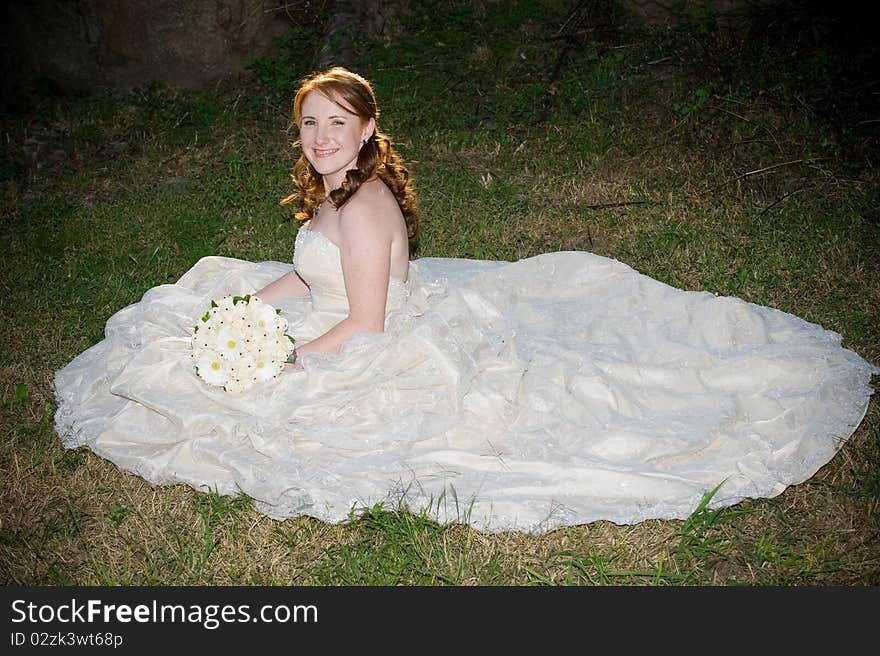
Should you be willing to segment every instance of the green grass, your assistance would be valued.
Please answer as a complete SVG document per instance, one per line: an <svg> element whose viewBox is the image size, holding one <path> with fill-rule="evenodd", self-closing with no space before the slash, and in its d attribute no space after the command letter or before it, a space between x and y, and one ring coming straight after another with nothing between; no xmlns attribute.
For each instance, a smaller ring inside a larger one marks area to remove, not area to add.
<svg viewBox="0 0 880 656"><path fill-rule="evenodd" d="M424 513L381 507L354 509L349 521L333 526L304 516L278 523L259 514L247 497L228 498L179 486L153 487L83 449L65 452L53 431L52 373L101 337L106 319L152 286L175 281L203 254L290 261L296 229L290 210L277 203L290 192L289 102L300 78L309 72L319 34L302 24L279 42L279 54L255 62L244 78L200 95L151 85L128 93L72 99L37 95L29 111L1 116L5 138L0 170L3 205L0 314L0 580L7 584L588 585L876 585L880 583L877 541L880 480L880 414L875 400L854 438L812 480L771 499L748 501L722 511L699 507L687 521L648 521L631 527L598 522L539 534L480 534L461 524L438 525ZM633 28L612 8L587 15L591 2L434 3L421 0L376 35L362 35L355 45L359 72L373 81L383 109L382 123L411 165L421 200L424 230L412 255L514 260L552 250L580 249L615 258L673 286L732 295L794 313L842 333L845 344L873 362L880 362L880 227L876 106L871 104L870 56L877 46L839 43L822 14L797 14L737 42L716 31L711 13L684 16L690 30L645 31ZM54 152L35 167L20 156L29 138Z"/></svg>

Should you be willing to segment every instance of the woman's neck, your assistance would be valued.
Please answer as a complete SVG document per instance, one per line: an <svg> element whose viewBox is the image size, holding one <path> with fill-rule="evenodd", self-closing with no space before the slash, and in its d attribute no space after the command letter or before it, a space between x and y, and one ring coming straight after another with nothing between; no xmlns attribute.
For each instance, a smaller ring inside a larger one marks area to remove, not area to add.
<svg viewBox="0 0 880 656"><path fill-rule="evenodd" d="M337 176L323 176L323 183L326 195L329 195L333 191L341 187L345 179L345 172Z"/></svg>
<svg viewBox="0 0 880 656"><path fill-rule="evenodd" d="M328 196L333 191L340 188L345 180L346 172L337 177L326 176L322 176L325 193ZM374 172L370 177L363 181L362 185L373 182L380 177Z"/></svg>

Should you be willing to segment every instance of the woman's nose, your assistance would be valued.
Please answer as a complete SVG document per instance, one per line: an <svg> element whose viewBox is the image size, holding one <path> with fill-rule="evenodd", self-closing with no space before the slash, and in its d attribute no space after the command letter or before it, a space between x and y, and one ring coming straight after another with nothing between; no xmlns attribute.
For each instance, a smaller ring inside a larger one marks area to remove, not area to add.
<svg viewBox="0 0 880 656"><path fill-rule="evenodd" d="M315 140L317 144L321 144L326 143L328 139L327 136L327 131L325 127L319 126L316 130L315 136Z"/></svg>

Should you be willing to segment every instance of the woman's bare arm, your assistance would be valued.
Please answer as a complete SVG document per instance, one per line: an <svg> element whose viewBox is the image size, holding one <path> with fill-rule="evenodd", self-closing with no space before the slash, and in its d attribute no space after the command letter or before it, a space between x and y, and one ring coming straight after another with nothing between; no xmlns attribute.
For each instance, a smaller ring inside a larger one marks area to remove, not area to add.
<svg viewBox="0 0 880 656"><path fill-rule="evenodd" d="M274 305L279 301L292 296L305 296L309 294L309 288L299 275L294 271L290 271L264 287L255 293L263 302Z"/></svg>
<svg viewBox="0 0 880 656"><path fill-rule="evenodd" d="M338 353L344 343L353 336L360 333L378 333L384 330L386 304L390 274L392 234L387 225L369 203L350 202L340 214L339 244L342 266L349 306L349 315L324 334L312 341L297 349L300 355L315 351Z"/></svg>

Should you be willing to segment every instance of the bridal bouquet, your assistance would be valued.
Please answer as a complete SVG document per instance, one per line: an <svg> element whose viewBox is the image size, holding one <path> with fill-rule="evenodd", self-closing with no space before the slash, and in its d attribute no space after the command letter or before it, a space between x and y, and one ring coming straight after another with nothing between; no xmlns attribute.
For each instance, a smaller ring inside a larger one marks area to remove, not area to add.
<svg viewBox="0 0 880 656"><path fill-rule="evenodd" d="M294 348L294 339L285 332L288 326L287 320L279 316L281 311L253 296L226 296L218 303L212 300L211 305L194 329L192 337L192 357L197 375L209 384L222 387L228 392L241 392L254 384L272 379L280 373Z"/></svg>

